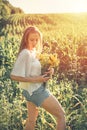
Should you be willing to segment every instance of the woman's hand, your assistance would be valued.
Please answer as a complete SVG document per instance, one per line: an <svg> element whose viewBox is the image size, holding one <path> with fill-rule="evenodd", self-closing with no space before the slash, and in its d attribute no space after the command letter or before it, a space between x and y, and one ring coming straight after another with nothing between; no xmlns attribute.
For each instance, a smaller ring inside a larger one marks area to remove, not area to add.
<svg viewBox="0 0 87 130"><path fill-rule="evenodd" d="M35 79L39 82L47 82L50 78L51 77L46 74L43 75L39 76Z"/></svg>
<svg viewBox="0 0 87 130"><path fill-rule="evenodd" d="M50 75L51 78L54 73L54 68L48 68L48 69L45 73L45 74Z"/></svg>

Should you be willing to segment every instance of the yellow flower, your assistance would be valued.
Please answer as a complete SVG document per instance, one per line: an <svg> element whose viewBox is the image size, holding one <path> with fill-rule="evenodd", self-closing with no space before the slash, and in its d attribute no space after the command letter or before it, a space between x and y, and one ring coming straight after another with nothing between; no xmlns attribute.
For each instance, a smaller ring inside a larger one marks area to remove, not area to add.
<svg viewBox="0 0 87 130"><path fill-rule="evenodd" d="M54 68L58 66L59 64L59 59L57 58L57 54L56 53L52 54L44 53L45 54L41 54L39 58L42 68L43 72L48 71L46 70L50 67L54 67Z"/></svg>

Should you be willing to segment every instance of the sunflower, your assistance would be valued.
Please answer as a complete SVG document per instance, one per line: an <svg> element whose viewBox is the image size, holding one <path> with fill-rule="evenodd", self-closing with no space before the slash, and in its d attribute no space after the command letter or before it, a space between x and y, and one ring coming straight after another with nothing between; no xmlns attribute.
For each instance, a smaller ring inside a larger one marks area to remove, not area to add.
<svg viewBox="0 0 87 130"><path fill-rule="evenodd" d="M58 66L59 64L59 60L56 53L52 54L44 53L45 54L41 54L39 58L42 68L42 74L44 74L49 68L53 67L54 68Z"/></svg>

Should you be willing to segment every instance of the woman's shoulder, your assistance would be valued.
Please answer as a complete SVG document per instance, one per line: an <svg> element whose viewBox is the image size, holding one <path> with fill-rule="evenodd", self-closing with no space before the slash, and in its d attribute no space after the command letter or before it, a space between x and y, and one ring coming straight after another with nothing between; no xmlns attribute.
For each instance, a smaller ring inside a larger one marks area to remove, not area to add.
<svg viewBox="0 0 87 130"><path fill-rule="evenodd" d="M30 59L31 55L29 50L28 49L24 49L19 53L18 58L19 60L26 59Z"/></svg>
<svg viewBox="0 0 87 130"><path fill-rule="evenodd" d="M23 49L20 53L19 55L25 56L29 56L30 55L30 51L27 49Z"/></svg>

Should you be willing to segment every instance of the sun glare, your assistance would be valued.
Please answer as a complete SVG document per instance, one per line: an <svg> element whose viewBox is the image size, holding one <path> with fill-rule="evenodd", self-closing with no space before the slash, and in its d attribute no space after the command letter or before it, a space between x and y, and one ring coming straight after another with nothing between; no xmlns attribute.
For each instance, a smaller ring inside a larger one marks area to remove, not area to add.
<svg viewBox="0 0 87 130"><path fill-rule="evenodd" d="M65 5L65 0L63 1L64 3L60 2L56 0L54 1L56 2L49 2L49 0L45 1L47 0L44 1L38 0L38 2L34 2L34 5L32 0L30 3L31 7L30 12L36 12L34 13L39 12L43 12L44 13L49 12L47 13L51 12L55 12L53 13L60 12L75 12L73 13L87 12L87 0L71 0L73 1L69 0L71 1L68 0L66 7ZM24 7L27 13L29 11L29 7L28 5L27 7L28 3L27 1L26 3L21 6L25 6ZM48 9L48 5L50 5L49 7Z"/></svg>
<svg viewBox="0 0 87 130"><path fill-rule="evenodd" d="M72 5L73 7L72 12L76 12L77 13L82 12L86 12L87 10L87 6L86 8L87 4L87 1L77 0L79 1L74 1L76 2Z"/></svg>
<svg viewBox="0 0 87 130"><path fill-rule="evenodd" d="M26 0L22 0L22 3L21 0L13 0L15 1L9 0L14 6L21 7L24 11L26 13L49 13L54 12L52 13L65 12L75 12L73 13L87 12L87 0L56 0L52 1L48 0L43 0L45 1L39 0L35 1L35 0L30 1Z"/></svg>

